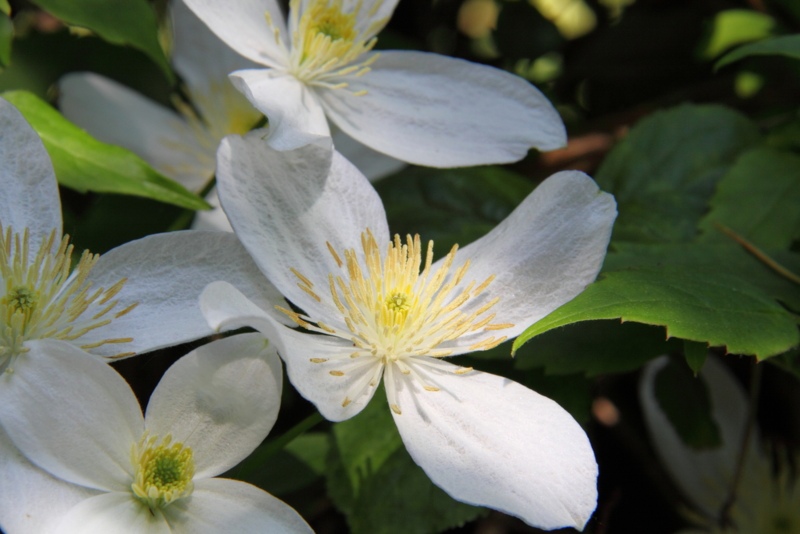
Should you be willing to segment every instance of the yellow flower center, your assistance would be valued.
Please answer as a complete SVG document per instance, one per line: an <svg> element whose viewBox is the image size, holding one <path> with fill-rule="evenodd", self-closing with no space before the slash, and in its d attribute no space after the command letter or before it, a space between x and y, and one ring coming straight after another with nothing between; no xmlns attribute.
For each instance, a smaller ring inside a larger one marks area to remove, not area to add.
<svg viewBox="0 0 800 534"><path fill-rule="evenodd" d="M368 386L376 384L385 366L418 379L426 390L439 390L419 372L420 366L437 367L435 359L452 355L456 347L454 341L465 336L470 339L469 351L486 350L494 347L506 340L506 336L496 337L491 333L514 325L494 322L495 314L490 312L500 297L490 299L483 293L496 276L492 274L479 284L474 281L464 283L469 261L455 269L454 264L458 245L454 246L437 268L433 269L433 241L429 242L424 255L419 236L407 236L405 244L397 234L383 256L372 233L368 230L362 234L363 267L354 249L345 250L342 257L328 244L329 251L342 273L328 275L329 300L340 314L328 323L282 308L277 308L304 328L350 340L353 344L353 351L341 359L342 366L328 371L333 376L341 376L371 366L372 370L354 391L349 391L343 402L345 406L365 392ZM292 268L299 280L298 287L322 303L323 298L315 291L313 282ZM327 363L331 358L311 358L314 363ZM399 407L392 405L393 409L399 413Z"/></svg>
<svg viewBox="0 0 800 534"><path fill-rule="evenodd" d="M139 442L132 447L131 459L134 470L134 480L130 487L136 497L153 511L164 508L173 502L192 493L195 468L192 449L180 443L172 443L172 437L168 434L159 444L157 436L149 436L146 432Z"/></svg>
<svg viewBox="0 0 800 534"><path fill-rule="evenodd" d="M298 79L308 84L335 89L345 88L349 85L345 78L361 76L370 71L370 66L378 57L377 53L365 60L360 60L361 56L372 50L377 41L376 35L388 23L388 16L374 21L381 2L375 2L367 12L363 12L361 1L345 13L342 0L311 0L303 10L300 0L291 0L290 5L291 50L288 71ZM276 41L280 43L278 31L267 12L266 18L275 35ZM362 95L365 91L355 91L355 95Z"/></svg>
<svg viewBox="0 0 800 534"><path fill-rule="evenodd" d="M13 360L28 350L24 345L25 340L40 339L58 339L74 341L91 331L107 324L114 318L122 316L134 308L136 304L116 311L117 302L114 298L124 285L124 279L107 289L99 288L93 290L86 278L99 257L84 251L73 270L71 266L73 247L65 236L55 248L55 231L43 242L35 255L31 255L28 230L18 234L0 224L0 371L13 372ZM131 342L131 337L78 345L86 350L110 343Z"/></svg>

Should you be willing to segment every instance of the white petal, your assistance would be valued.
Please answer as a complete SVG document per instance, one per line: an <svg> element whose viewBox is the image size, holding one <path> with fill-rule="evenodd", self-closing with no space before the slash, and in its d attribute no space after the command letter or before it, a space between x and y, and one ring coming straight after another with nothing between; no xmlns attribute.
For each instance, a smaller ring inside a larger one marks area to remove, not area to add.
<svg viewBox="0 0 800 534"><path fill-rule="evenodd" d="M669 469L676 483L690 501L710 518L717 518L729 495L732 481L735 473L747 419L748 404L746 395L741 386L724 366L713 357L708 357L699 374L705 383L711 404L711 414L720 431L723 446L713 449L697 450L685 445L655 398L655 380L658 372L669 363L667 357L660 357L646 366L640 381L640 398L649 434L663 465ZM758 463L759 443L754 433L748 446L748 468Z"/></svg>
<svg viewBox="0 0 800 534"><path fill-rule="evenodd" d="M531 525L546 529L571 526L581 530L595 508L597 496L596 487L597 467L588 438L578 423L557 403L505 378L475 371L462 375L446 371L429 370L438 383L441 391L424 391L418 383L399 374L397 397L402 413L393 415L405 445L414 460L436 484L457 500L496 509L519 517ZM443 367L458 368L442 362Z"/></svg>
<svg viewBox="0 0 800 534"><path fill-rule="evenodd" d="M315 88L330 119L347 134L374 149L406 162L435 167L452 167L511 162L522 159L532 147L542 150L551 150L566 145L566 133L562 121L550 102L532 85L523 79L498 69L436 54L408 51L381 52L370 72L360 77L342 79L350 84L347 90ZM367 90L367 95L355 96L353 92Z"/></svg>
<svg viewBox="0 0 800 534"><path fill-rule="evenodd" d="M45 534L52 533L55 526L70 508L85 499L98 493L94 490L71 484L53 477L27 460L13 444L0 427L0 500L0 528L7 534L19 534L32 533Z"/></svg>
<svg viewBox="0 0 800 534"><path fill-rule="evenodd" d="M197 211L192 225L192 229L196 230L234 232L227 217L220 205L216 188L213 188L205 198L206 202L213 207L211 210Z"/></svg>
<svg viewBox="0 0 800 534"><path fill-rule="evenodd" d="M29 228L32 250L38 250L38 244L56 230L56 239L60 239L62 232L61 209L57 184L50 158L39 137L17 109L5 100L0 97L0 191L0 222L4 230L10 227L21 234L25 228Z"/></svg>
<svg viewBox="0 0 800 534"><path fill-rule="evenodd" d="M492 275L496 276L482 296L462 308L466 313L496 296L501 299L490 311L498 315L492 322L496 324L511 323L513 327L489 333L514 338L527 327L578 295L597 275L603 263L616 213L616 204L612 195L602 192L591 178L579 171L564 171L554 175L543 182L502 222L486 235L457 252L458 265L470 259L470 266L462 286L473 280L479 284ZM480 332L457 340L458 352L463 352L479 338L487 336Z"/></svg>
<svg viewBox="0 0 800 534"><path fill-rule="evenodd" d="M198 190L204 186L214 173L214 152L218 139L210 139L208 132L188 123L185 118L118 83L93 73L84 72L66 75L59 82L60 95L59 105L63 115L101 141L123 147L137 154L166 176L174 179L191 190Z"/></svg>
<svg viewBox="0 0 800 534"><path fill-rule="evenodd" d="M130 452L132 444L139 440L144 428L143 418L137 399L124 379L108 365L62 341L39 340L25 343L30 350L17 360L12 373L3 375L0 387L0 421L14 443L33 462L54 475L69 482L108 491L120 490L129 486L131 478Z"/></svg>
<svg viewBox="0 0 800 534"><path fill-rule="evenodd" d="M258 66L235 52L223 42L180 0L169 3L173 24L173 48L172 63L186 85L188 94L212 132L216 133L216 142L211 155L215 152L217 143L225 135L231 133L245 133L262 117L230 82L227 75L236 70Z"/></svg>
<svg viewBox="0 0 800 534"><path fill-rule="evenodd" d="M148 507L137 501L130 492L114 492L99 495L86 500L80 503L69 512L57 529L57 534L170 534L172 530L162 514L153 515Z"/></svg>
<svg viewBox="0 0 800 534"><path fill-rule="evenodd" d="M405 162L390 157L374 150L359 142L335 128L332 132L332 138L335 149L349 161L372 182L395 173L406 166Z"/></svg>
<svg viewBox="0 0 800 534"><path fill-rule="evenodd" d="M330 300L328 285L328 274L340 271L328 248L328 242L342 258L345 248L361 248L361 233L370 228L382 248L388 241L388 228L382 203L374 189L358 170L337 153L331 156L330 139L323 139L293 151L277 151L261 141L258 131L243 137L231 136L222 141L218 155L218 189L221 202L238 236L265 274L288 299L319 320L334 321L339 314ZM291 272L292 268L312 282L320 302L298 287L299 279Z"/></svg>
<svg viewBox="0 0 800 534"><path fill-rule="evenodd" d="M145 420L146 429L154 435L163 436L171 434L174 441L181 442L192 448L195 462L195 478L215 476L235 466L245 458L264 440L274 424L280 407L282 380L282 367L275 348L259 333L249 333L214 341L193 351L171 366L162 378L149 400Z"/></svg>
<svg viewBox="0 0 800 534"><path fill-rule="evenodd" d="M359 413L372 397L375 390L375 385L366 388L362 396L349 398L351 402L344 402L354 385L362 381L369 373L376 374L375 365L355 367L361 364L348 356L352 353L352 343L332 336L321 336L301 333L278 324L229 284L218 282L208 286L201 297L201 307L212 325L217 325L223 328L235 328L249 326L258 330L277 346L279 354L286 364L289 379L301 395L316 405L322 415L332 421L345 420Z"/></svg>
<svg viewBox="0 0 800 534"><path fill-rule="evenodd" d="M267 533L274 534L309 533L313 532L300 515L288 505L255 486L239 481L224 479L207 479L196 482L194 492L183 508L174 510L170 509L166 512L175 533L196 534L214 534L224 532L234 532L238 534L254 534Z"/></svg>
<svg viewBox="0 0 800 534"><path fill-rule="evenodd" d="M233 10L229 3L216 0L184 0L187 6L224 42L241 55L259 64L275 67L285 64L288 60L285 47L277 42L273 30L268 24L266 15L269 14L274 27L280 31L280 39L285 43L288 36L283 16L277 0L238 0Z"/></svg>
<svg viewBox="0 0 800 534"><path fill-rule="evenodd" d="M119 295L119 310L138 302L136 308L105 326L92 331L80 338L76 343L83 344L106 339L133 338L133 342L108 344L92 349L92 353L107 356L129 351L144 352L196 339L213 333L201 313L198 304L199 295L207 284L216 280L226 280L237 286L264 309L273 310L274 305L283 302L280 293L266 280L233 234L221 232L184 231L149 236L123 245L101 256L88 279L97 287L108 287L123 278L128 279Z"/></svg>
<svg viewBox="0 0 800 534"><path fill-rule="evenodd" d="M278 71L261 69L257 70L240 70L231 74L230 79L234 86L259 110L267 116L269 122L268 135L261 137L273 147L280 150L291 150L312 142L315 136L329 136L329 128L324 112L315 95L301 82L292 76Z"/></svg>

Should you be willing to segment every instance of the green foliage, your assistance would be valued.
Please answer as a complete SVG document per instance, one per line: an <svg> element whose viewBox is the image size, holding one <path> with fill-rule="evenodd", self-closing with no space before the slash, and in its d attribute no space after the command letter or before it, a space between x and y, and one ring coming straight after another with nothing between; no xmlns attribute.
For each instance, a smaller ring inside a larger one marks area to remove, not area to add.
<svg viewBox="0 0 800 534"><path fill-rule="evenodd" d="M338 508L345 514L351 531L355 534L370 533L393 534L436 532L458 526L483 514L484 510L455 501L433 484L407 453L391 416L382 387L368 405L357 417L334 425L332 433L333 442L328 460L328 491Z"/></svg>
<svg viewBox="0 0 800 534"><path fill-rule="evenodd" d="M674 360L671 361L659 371L655 378L654 385L655 395L661 408L669 420L676 432L687 446L699 450L717 448L721 446L722 442L720 430L711 416L711 403L708 391L703 381L696 378L687 366Z"/></svg>
<svg viewBox="0 0 800 534"><path fill-rule="evenodd" d="M135 195L153 199L190 209L207 209L207 203L172 180L156 172L143 160L128 150L97 141L85 132L65 119L61 114L33 94L23 91L3 92L3 97L17 107L40 136L52 160L56 175L61 184L82 192L89 191Z"/></svg>
<svg viewBox="0 0 800 534"><path fill-rule="evenodd" d="M704 58L711 59L716 57L731 47L752 41L756 41L769 37L775 25L775 21L771 16L757 11L742 9L730 9L718 13L713 22L713 27L708 40L701 54Z"/></svg>
<svg viewBox="0 0 800 534"><path fill-rule="evenodd" d="M703 343L699 343L687 340L684 340L684 355L686 362L696 377L702 368L708 355L708 349L707 345Z"/></svg>
<svg viewBox="0 0 800 534"><path fill-rule="evenodd" d="M647 242L669 242L688 241L696 236L698 222L706 210L707 203L718 181L732 164L736 156L759 140L758 128L744 116L725 107L712 105L683 105L668 110L655 113L640 121L608 156L596 174L596 179L601 188L614 194L619 207L619 215L615 225L614 238L620 240Z"/></svg>
<svg viewBox="0 0 800 534"><path fill-rule="evenodd" d="M14 31L13 24L10 18L10 8L6 0L2 0L0 3L0 67L4 67L10 64L12 43L14 36Z"/></svg>
<svg viewBox="0 0 800 534"><path fill-rule="evenodd" d="M115 0L111 2L104 0L35 0L35 3L64 22L89 29L111 43L131 46L140 50L158 64L169 80L175 79L170 66L159 43L157 19L151 6L144 0Z"/></svg>
<svg viewBox="0 0 800 534"><path fill-rule="evenodd" d="M716 70L747 57L761 55L780 55L795 59L800 59L800 34L781 36L744 45L734 50L723 57L714 65Z"/></svg>

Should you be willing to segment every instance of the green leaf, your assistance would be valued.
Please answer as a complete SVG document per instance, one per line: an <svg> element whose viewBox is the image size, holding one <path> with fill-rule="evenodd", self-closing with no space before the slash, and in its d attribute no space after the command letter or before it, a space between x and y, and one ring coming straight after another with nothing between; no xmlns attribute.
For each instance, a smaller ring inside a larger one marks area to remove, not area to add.
<svg viewBox="0 0 800 534"><path fill-rule="evenodd" d="M410 167L375 184L387 210L387 216L391 231L402 234L420 234L423 240L434 239L436 252L441 257L455 244L465 245L484 235L506 217L533 189L533 184L521 176L498 167L482 167L458 169L434 169Z"/></svg>
<svg viewBox="0 0 800 534"><path fill-rule="evenodd" d="M718 12L714 19L710 37L701 54L704 58L712 59L731 47L745 43L760 40L770 36L776 22L771 16L757 11L742 9L731 9Z"/></svg>
<svg viewBox="0 0 800 534"><path fill-rule="evenodd" d="M795 59L800 59L800 34L781 36L741 46L721 58L714 66L715 70L732 63L747 57L759 55L780 55Z"/></svg>
<svg viewBox="0 0 800 534"><path fill-rule="evenodd" d="M684 105L665 111L655 113L639 122L608 156L596 175L596 180L603 190L614 194L620 211L614 229L615 239L644 242L675 242L692 240L697 232L697 223L706 211L708 202L718 181L733 163L738 154L758 141L759 135L756 125L740 114L722 106L708 105Z"/></svg>
<svg viewBox="0 0 800 534"><path fill-rule="evenodd" d="M1 12L6 15L10 15L10 5L7 0L0 0L0 12Z"/></svg>
<svg viewBox="0 0 800 534"><path fill-rule="evenodd" d="M631 322L621 323L617 320L595 320L576 324L570 327L553 329L531 340L515 353L515 367L519 369L529 369L543 367L549 375L559 375L575 373L583 373L588 376L612 373L620 373L635 370L656 356L674 351L679 348L674 340L667 340L663 328Z"/></svg>
<svg viewBox="0 0 800 534"><path fill-rule="evenodd" d="M0 67L4 67L9 65L11 58L11 53L12 43L14 36L14 29L13 24L7 12L0 12Z"/></svg>
<svg viewBox="0 0 800 534"><path fill-rule="evenodd" d="M662 410L683 442L688 446L697 450L704 450L722 447L722 440L720 430L711 415L711 401L704 381L696 378L686 365L670 360L669 364L662 368L655 377L654 386L655 395Z"/></svg>
<svg viewBox="0 0 800 534"><path fill-rule="evenodd" d="M708 352L708 346L704 343L700 343L684 340L684 357L689 367L696 377L704 365Z"/></svg>
<svg viewBox="0 0 800 534"><path fill-rule="evenodd" d="M392 418L381 387L366 408L354 418L334 425L332 431L333 443L328 460L328 490L332 499L347 518L352 533L403 534L407 532L437 532L460 525L486 512L481 509L455 501L433 484L407 453Z"/></svg>
<svg viewBox="0 0 800 534"><path fill-rule="evenodd" d="M17 107L41 138L51 158L56 175L61 184L82 192L89 191L135 195L153 199L190 209L205 209L209 207L206 202L177 183L153 170L145 161L126 149L97 141L85 132L65 119L61 114L33 94L23 91L9 91L1 95Z"/></svg>
<svg viewBox="0 0 800 534"><path fill-rule="evenodd" d="M158 40L158 26L156 16L150 4L144 0L34 0L36 4L64 22L89 29L111 43L131 46L140 50L150 57L162 70L170 81L175 81L171 68Z"/></svg>
<svg viewBox="0 0 800 534"><path fill-rule="evenodd" d="M619 252L607 255L605 268L599 279L577 297L527 329L514 343L515 350L538 334L579 321L620 318L624 320L666 327L668 336L725 347L731 353L750 354L763 358L782 353L800 342L796 318L775 300L777 299L795 306L800 302L800 288L777 275L737 245L713 246L698 244L664 245L628 245L617 245Z"/></svg>
<svg viewBox="0 0 800 534"><path fill-rule="evenodd" d="M717 229L714 225L724 225L761 248L787 248L800 236L800 156L769 148L758 148L747 152L739 159L720 182L716 193L711 201L711 211L701 222L700 226L706 232L705 239L720 241L730 239Z"/></svg>
<svg viewBox="0 0 800 534"><path fill-rule="evenodd" d="M259 469L249 475L246 481L262 488L272 494L280 496L297 491L313 483L324 475L326 460L330 447L329 434L322 432L310 432L296 438L283 449L272 457Z"/></svg>

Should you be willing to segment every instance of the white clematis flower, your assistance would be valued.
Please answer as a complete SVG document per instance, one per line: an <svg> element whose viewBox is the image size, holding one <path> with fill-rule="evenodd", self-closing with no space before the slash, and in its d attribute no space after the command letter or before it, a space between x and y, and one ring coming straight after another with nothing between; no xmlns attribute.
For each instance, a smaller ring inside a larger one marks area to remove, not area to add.
<svg viewBox="0 0 800 534"><path fill-rule="evenodd" d="M747 397L742 387L728 369L713 357L708 357L698 377L706 386L711 406L711 415L719 430L722 444L718 447L698 450L685 444L660 406L655 394L655 383L658 373L668 365L668 357L664 356L653 361L645 367L640 384L640 398L647 428L656 451L691 508L682 510L686 516L697 527L683 530L682 534L751 534L775 534L800 531L800 479L787 463L781 464L774 470L768 455L763 449L757 432L750 433L738 483L733 488L746 429L748 405ZM733 494L734 502L729 505L728 501Z"/></svg>
<svg viewBox="0 0 800 534"><path fill-rule="evenodd" d="M259 271L234 235L203 232L181 232L152 236L121 246L100 257L85 252L72 268L72 247L62 235L61 209L55 175L41 140L13 106L0 98L0 228L0 404L13 409L21 392L31 385L25 375L25 362L48 357L50 349L86 351L98 358L117 359L207 336L212 332L197 306L197 297L208 282L229 276L238 283L247 284ZM68 486L45 476L31 474L33 469L3 435L4 419L0 416L0 462L4 476L0 478L0 524L6 532L47 532L49 522L36 503L68 503L74 493ZM281 294L263 282L249 287L260 294L262 302L273 302ZM22 522L8 518L21 509L31 510ZM69 370L66 365L58 370L66 381Z"/></svg>
<svg viewBox="0 0 800 534"><path fill-rule="evenodd" d="M168 370L151 396L144 418L133 391L113 369L68 346L46 341L49 349L41 358L23 363L28 387L22 389L15 407L0 406L9 434L16 445L43 469L71 483L90 488L96 494L79 502L60 517L54 532L61 534L163 533L311 533L311 529L292 508L262 490L243 482L213 477L237 465L263 441L276 420L280 402L282 372L279 357L260 334L247 334L212 342L183 357ZM58 367L65 364L75 371L65 380Z"/></svg>
<svg viewBox="0 0 800 534"><path fill-rule="evenodd" d="M66 75L59 83L59 106L63 115L101 141L125 147L142 157L161 173L175 180L191 191L200 192L214 175L216 150L221 139L227 134L245 134L263 117L235 88L228 79L228 73L257 66L236 53L223 43L179 0L169 3L173 26L173 66L183 79L191 105L175 100L177 111L166 108L114 81L93 73L74 73ZM339 133L340 147L369 176L377 178L398 170L402 163L352 143ZM197 212L193 227L199 229L231 231L230 226L222 210L218 208L216 192L213 188L206 199L216 209Z"/></svg>
<svg viewBox="0 0 800 534"><path fill-rule="evenodd" d="M187 5L230 47L264 68L233 72L231 80L269 120L271 129L268 141L278 149L292 149L309 142L309 135L329 135L328 120L357 141L373 149L406 162L435 167L450 167L512 162L524 158L531 146L546 151L564 146L567 136L559 115L546 98L528 82L502 70L436 54L410 51L372 51L379 31L387 24L398 0L291 0L287 26L276 0L246 0L233 5L223 0L185 0Z"/></svg>
<svg viewBox="0 0 800 534"><path fill-rule="evenodd" d="M604 257L616 211L613 197L600 191L591 179L579 172L560 173L543 182L505 221L480 240L433 263L431 244L424 250L419 238L390 238L382 202L364 177L323 139L297 150L278 152L254 136L225 138L218 154L219 196L236 232L266 276L304 313L281 310L299 325L321 336L281 327L268 312L227 282L212 283L201 296L201 306L213 327L225 330L249 325L276 342L293 385L329 419L338 422L356 415L370 400L382 377L391 411L409 453L435 483L458 500L502 510L543 528L583 527L596 505L596 463L587 437L575 420L554 402L510 380L450 364L443 358L496 346L577 295L596 276Z"/></svg>

